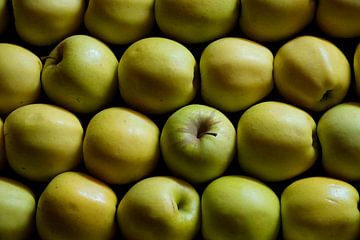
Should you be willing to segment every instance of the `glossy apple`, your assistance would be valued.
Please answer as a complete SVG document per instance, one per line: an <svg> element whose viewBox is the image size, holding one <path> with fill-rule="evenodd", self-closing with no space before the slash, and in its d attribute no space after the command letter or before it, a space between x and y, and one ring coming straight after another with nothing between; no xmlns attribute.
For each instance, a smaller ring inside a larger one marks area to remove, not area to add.
<svg viewBox="0 0 360 240"><path fill-rule="evenodd" d="M360 41L355 50L353 62L354 76L355 80L356 90L357 95L360 95Z"/></svg>
<svg viewBox="0 0 360 240"><path fill-rule="evenodd" d="M108 104L115 96L117 89L117 69L118 61L115 55L107 45L93 37L85 35L74 35L65 39L54 48L46 59L42 75L42 86L47 96L55 103L66 108L71 111L82 113L91 113L96 111Z"/></svg>
<svg viewBox="0 0 360 240"><path fill-rule="evenodd" d="M166 239L189 240L194 239L200 227L200 198L197 192L191 185L184 181L173 177L161 176L157 176L144 179L133 185L120 201L117 212L117 219L123 239L140 240L161 240Z"/></svg>
<svg viewBox="0 0 360 240"><path fill-rule="evenodd" d="M0 171L4 168L7 162L6 159L5 151L4 138L4 126L2 118L0 118Z"/></svg>
<svg viewBox="0 0 360 240"><path fill-rule="evenodd" d="M113 107L101 111L91 118L86 130L83 146L83 154L85 166L91 174L109 183L116 184L125 184L139 180L150 174L154 169L158 161L160 154L160 150L159 141L160 131L157 125L147 116L128 108L118 107Z"/></svg>
<svg viewBox="0 0 360 240"><path fill-rule="evenodd" d="M223 113L216 109L205 105L196 104L192 104L181 108L172 114L165 123L162 130L160 140L161 151L163 159L168 167L174 174L192 182L201 183L211 180L223 174L234 158L236 147L236 133L235 128L232 123Z"/></svg>
<svg viewBox="0 0 360 240"><path fill-rule="evenodd" d="M9 3L8 5L9 1L7 0L0 0L0 35L4 33L7 29L10 22Z"/></svg>

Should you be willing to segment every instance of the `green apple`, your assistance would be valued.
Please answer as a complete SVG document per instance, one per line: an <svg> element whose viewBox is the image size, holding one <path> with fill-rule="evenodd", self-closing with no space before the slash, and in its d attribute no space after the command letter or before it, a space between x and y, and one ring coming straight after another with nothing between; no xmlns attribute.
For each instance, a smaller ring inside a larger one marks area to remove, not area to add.
<svg viewBox="0 0 360 240"><path fill-rule="evenodd" d="M25 105L37 102L39 100L41 92L41 83L40 79L42 68L42 63L38 56L29 50L21 46L10 43L0 43L0 114L7 114L19 107Z"/></svg>
<svg viewBox="0 0 360 240"><path fill-rule="evenodd" d="M41 194L38 203L36 213L36 225L38 233L41 239L61 240L65 239L70 240L109 240L114 238L116 226L116 211L117 197L114 191L107 185L91 176L84 173L76 172L66 172L58 175L52 179Z"/></svg>
<svg viewBox="0 0 360 240"><path fill-rule="evenodd" d="M166 121L161 132L160 143L161 151L163 159L167 166L174 174L194 183L201 183L209 181L223 174L232 161L234 157L236 149L236 133L235 128L230 120L223 113L216 109L205 105L197 104L192 104L183 107L172 114Z"/></svg>
<svg viewBox="0 0 360 240"><path fill-rule="evenodd" d="M201 95L204 101L208 104L215 107L220 110L228 112L236 112L247 108L267 96L273 90L273 54L267 47L247 39L231 37L227 37L215 41L209 44L202 53L200 60L201 88Z"/></svg>
<svg viewBox="0 0 360 240"><path fill-rule="evenodd" d="M76 32L81 26L86 5L86 0L33 0L29 1L17 0L12 0L13 13L15 21L15 26L17 34L25 41L33 45L41 46L45 46L57 43L67 37Z"/></svg>
<svg viewBox="0 0 360 240"><path fill-rule="evenodd" d="M38 103L39 104L31 104L24 106L18 108L9 114L5 120L4 126L5 148L8 163L15 172L25 178L35 181L48 181L56 175L60 173L74 168L81 162L82 154L83 128L78 118L72 113L64 109L54 105Z"/></svg>
<svg viewBox="0 0 360 240"><path fill-rule="evenodd" d="M35 222L36 202L35 195L29 187L18 181L10 178L0 177L0 238L6 240L21 240L32 239L35 228Z"/></svg>
<svg viewBox="0 0 360 240"><path fill-rule="evenodd" d="M155 114L161 114L173 111L180 107L189 103L194 99L197 91L197 63L195 58L187 48L178 42L166 38L158 37L151 37L139 40L129 46L123 54L119 62L118 70L118 74L120 93L124 101L136 109L143 112Z"/></svg>
<svg viewBox="0 0 360 240"><path fill-rule="evenodd" d="M238 122L237 129L237 144L238 160L241 168L248 174L265 181L283 181L294 177L306 171L314 164L317 159L318 155L316 136L316 123L311 115L301 109L285 103L272 101L267 101L256 104L245 111L241 116Z"/></svg>
<svg viewBox="0 0 360 240"><path fill-rule="evenodd" d="M5 168L6 162L5 148L4 141L4 127L2 118L0 118L0 171Z"/></svg>
<svg viewBox="0 0 360 240"><path fill-rule="evenodd" d="M235 176L223 176L213 181L206 186L201 198L202 224L201 230L204 239L209 240L276 240L278 236L280 227L280 200L270 187L252 177Z"/></svg>
<svg viewBox="0 0 360 240"><path fill-rule="evenodd" d="M201 43L211 41L227 34L235 27L239 14L240 0L226 0L228 1L216 0L209 1L207 0L199 0L195 1L191 0L155 0L155 17L158 27L164 34L181 42L190 43Z"/></svg>
<svg viewBox="0 0 360 240"><path fill-rule="evenodd" d="M355 80L356 90L357 95L360 95L360 41L355 50L353 62L354 76Z"/></svg>
<svg viewBox="0 0 360 240"><path fill-rule="evenodd" d="M10 22L9 6L8 2L10 1L8 0L0 0L0 35L4 33L7 29Z"/></svg>
<svg viewBox="0 0 360 240"><path fill-rule="evenodd" d="M356 0L319 0L316 15L316 22L319 28L326 33L331 36L341 38L354 38L360 36L360 1Z"/></svg>
<svg viewBox="0 0 360 240"><path fill-rule="evenodd" d="M360 103L354 102L345 102L347 103L342 103L335 106L326 111L321 117L318 123L317 132L322 151L322 165L329 175L349 181L353 181L360 180L360 124L358 120L360 117Z"/></svg>
<svg viewBox="0 0 360 240"><path fill-rule="evenodd" d="M294 35L299 32L309 24L314 17L316 8L316 0L293 0L289 1L279 0L241 0L240 25L240 29L250 38L259 41L279 41Z"/></svg>
<svg viewBox="0 0 360 240"><path fill-rule="evenodd" d="M160 131L156 124L147 116L130 109L121 107L112 107L101 111L91 118L86 130L83 145L83 154L85 166L90 173L106 182L113 184L125 184L136 181L150 174L154 169L160 156L160 150L159 141Z"/></svg>
<svg viewBox="0 0 360 240"><path fill-rule="evenodd" d="M99 40L93 37L85 35L74 35L65 39L54 48L46 59L42 75L42 82L43 88L46 94L53 102L74 112L85 113L95 112L113 100L117 90L117 69L118 61L115 55L109 47Z"/></svg>
<svg viewBox="0 0 360 240"><path fill-rule="evenodd" d="M91 34L106 42L114 44L128 44L147 36L152 30L155 22L154 11L154 0L90 0L84 18L84 24Z"/></svg>
<svg viewBox="0 0 360 240"><path fill-rule="evenodd" d="M357 189L348 183L340 180L326 177L308 177L297 180L286 187L281 196L281 204L282 226L283 238L287 240L301 240L305 239L314 240L354 240L359 239L360 221L360 216L358 208L359 196Z"/></svg>
<svg viewBox="0 0 360 240"><path fill-rule="evenodd" d="M275 56L274 63L274 78L276 87L281 95L288 101L293 104L311 111L323 111L341 102L347 94L351 80L351 67L345 55L336 45L329 41L315 36L310 36L304 35L291 40L281 46Z"/></svg>
<svg viewBox="0 0 360 240"><path fill-rule="evenodd" d="M117 214L117 219L123 239L140 240L165 240L169 239L184 240L190 240L194 238L198 231L200 226L200 198L196 190L188 183L183 180L167 176L154 176L142 180L133 185L123 197L118 205Z"/></svg>

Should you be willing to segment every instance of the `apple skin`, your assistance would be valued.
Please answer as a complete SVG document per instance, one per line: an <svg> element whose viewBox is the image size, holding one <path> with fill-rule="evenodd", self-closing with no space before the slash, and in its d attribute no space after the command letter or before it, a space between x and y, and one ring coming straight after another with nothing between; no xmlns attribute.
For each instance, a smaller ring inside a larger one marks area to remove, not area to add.
<svg viewBox="0 0 360 240"><path fill-rule="evenodd" d="M221 37L227 34L235 27L239 12L240 0L226 0L228 1L216 0L211 1L205 0L199 0L195 1L191 0L179 0L175 1L171 0L155 0L155 19L160 30L166 35L178 41L191 44L208 42Z"/></svg>
<svg viewBox="0 0 360 240"><path fill-rule="evenodd" d="M81 26L86 5L86 0L33 0L29 1L17 0L12 0L13 13L15 21L15 26L17 34L26 42L37 46L48 46L54 44L75 33Z"/></svg>
<svg viewBox="0 0 360 240"><path fill-rule="evenodd" d="M360 103L354 102L344 102L333 107L326 111L321 117L318 123L317 132L322 151L322 164L324 168L329 175L330 176L342 179L348 181L356 181L360 180L360 124L358 120L360 117Z"/></svg>
<svg viewBox="0 0 360 240"><path fill-rule="evenodd" d="M279 199L273 190L265 184L254 178L246 176L233 175L231 176L223 176L216 179L206 186L201 198L202 220L202 234L205 240L223 240L227 239L232 240L276 240L279 233L281 219L280 216L280 203Z"/></svg>
<svg viewBox="0 0 360 240"><path fill-rule="evenodd" d="M247 108L267 96L273 90L273 54L268 48L255 42L243 38L226 37L217 40L209 44L202 53L200 60L201 88L201 95L203 100L208 104L222 111L229 112L236 112Z"/></svg>
<svg viewBox="0 0 360 240"><path fill-rule="evenodd" d="M10 18L8 0L0 0L0 35L4 34L7 29L10 22Z"/></svg>
<svg viewBox="0 0 360 240"><path fill-rule="evenodd" d="M171 112L191 102L194 98L197 92L198 86L197 72L198 68L196 60L190 51L183 45L173 40L161 37L149 37L137 41L129 46L123 54L119 62L118 71L119 86L122 99L133 108L145 113L156 114L162 114Z"/></svg>
<svg viewBox="0 0 360 240"><path fill-rule="evenodd" d="M154 176L142 180L133 185L123 197L118 205L117 218L120 229L123 239L140 240L161 240L166 239L189 240L193 239L199 230L200 224L200 198L196 190L188 183L181 179L167 176Z"/></svg>
<svg viewBox="0 0 360 240"><path fill-rule="evenodd" d="M316 22L320 30L333 37L342 38L354 38L360 36L360 2L357 0L319 0L316 15Z"/></svg>
<svg viewBox="0 0 360 240"><path fill-rule="evenodd" d="M126 184L137 181L151 173L155 168L160 156L160 146L159 141L160 135L160 131L156 124L148 117L143 114L127 108L119 107L113 107L101 111L92 117L87 127L83 144L83 154L85 166L92 175L97 177L108 183L117 184Z"/></svg>
<svg viewBox="0 0 360 240"><path fill-rule="evenodd" d="M5 146L4 141L5 143L4 137L5 139L4 132L4 123L1 117L0 120L0 171L5 168L5 167L7 163L5 151Z"/></svg>
<svg viewBox="0 0 360 240"><path fill-rule="evenodd" d="M44 182L48 181L56 175L62 172L73 169L81 162L82 156L83 128L79 119L72 113L58 106L47 104L37 103L19 107L8 115L4 122L5 149L7 160L10 166L16 173L25 178L34 181L39 181Z"/></svg>
<svg viewBox="0 0 360 240"><path fill-rule="evenodd" d="M276 87L279 92L288 102L308 110L321 112L341 102L347 94L351 80L351 70L349 62L343 52L332 43L319 37L305 35L293 39L281 46L275 56L274 63L274 78Z"/></svg>
<svg viewBox="0 0 360 240"><path fill-rule="evenodd" d="M41 93L41 83L40 78L43 65L39 57L29 50L19 45L8 43L0 43L0 114L5 115L19 107L25 105L37 102L39 100Z"/></svg>
<svg viewBox="0 0 360 240"><path fill-rule="evenodd" d="M327 177L319 177L315 176L297 180L286 187L281 196L281 204L282 224L283 238L286 240L301 240L305 239L328 240L354 240L359 239L360 216L358 208L359 196L356 188L348 183L340 180Z"/></svg>
<svg viewBox="0 0 360 240"><path fill-rule="evenodd" d="M160 145L163 159L167 166L174 174L183 178L188 181L196 183L203 183L211 180L223 174L233 159L236 151L236 133L235 128L232 123L223 113L216 109L205 105L197 104L190 104L179 109L170 116L165 123L162 130L160 140Z"/></svg>
<svg viewBox="0 0 360 240"><path fill-rule="evenodd" d="M113 44L129 44L146 36L152 31L155 22L154 11L154 0L90 0L84 18L84 24L91 34L106 42Z"/></svg>
<svg viewBox="0 0 360 240"><path fill-rule="evenodd" d="M114 191L107 185L93 177L84 173L78 172L64 172L52 179L41 194L38 203L36 213L36 224L37 230L41 239L50 239L55 240L59 239L80 240L85 240L113 239L116 227L116 211L117 197Z"/></svg>
<svg viewBox="0 0 360 240"><path fill-rule="evenodd" d="M0 177L0 233L1 239L12 240L22 240L31 239L35 230L35 223L36 201L35 196L31 189L27 186L20 182L16 180L4 177Z"/></svg>
<svg viewBox="0 0 360 240"><path fill-rule="evenodd" d="M316 0L294 0L290 1L276 0L269 0L265 1L261 0L241 0L241 9L239 21L241 31L251 39L262 42L273 42L282 40L290 37L301 31L304 28L311 22L314 17L316 8Z"/></svg>
<svg viewBox="0 0 360 240"><path fill-rule="evenodd" d="M42 74L42 86L47 96L55 103L71 111L81 113L91 113L97 111L113 100L117 89L117 69L118 61L115 55L109 47L99 40L93 37L85 35L74 35L65 39L54 48L46 59Z"/></svg>
<svg viewBox="0 0 360 240"><path fill-rule="evenodd" d="M301 109L289 104L273 101L265 101L257 104L247 109L241 116L238 122L237 129L237 148L238 160L241 168L248 174L264 181L281 181L289 179L299 175L307 171L316 162L318 155L318 148L316 134L316 123L311 115Z"/></svg>
<svg viewBox="0 0 360 240"><path fill-rule="evenodd" d="M353 62L354 74L356 88L356 92L359 97L360 95L360 41L355 50Z"/></svg>

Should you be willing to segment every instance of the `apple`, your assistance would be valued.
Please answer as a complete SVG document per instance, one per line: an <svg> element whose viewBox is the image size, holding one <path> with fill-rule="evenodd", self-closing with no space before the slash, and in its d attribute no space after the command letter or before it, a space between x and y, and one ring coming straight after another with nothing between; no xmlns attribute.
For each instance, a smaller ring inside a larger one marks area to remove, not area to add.
<svg viewBox="0 0 360 240"><path fill-rule="evenodd" d="M316 22L320 30L333 37L344 38L354 38L360 36L360 2L357 0L319 0L317 9L316 14Z"/></svg>
<svg viewBox="0 0 360 240"><path fill-rule="evenodd" d="M5 168L6 162L5 148L4 141L4 127L2 118L0 118L0 171Z"/></svg>
<svg viewBox="0 0 360 240"><path fill-rule="evenodd" d="M280 102L272 101L266 101L257 104L246 110L241 116L238 122L237 129L237 147L238 159L240 166L247 174L265 181L284 181L299 175L303 173L311 167L317 159L318 155L316 132L316 123L310 114L295 106Z"/></svg>
<svg viewBox="0 0 360 240"><path fill-rule="evenodd" d="M349 62L344 54L337 46L325 39L314 36L305 35L296 38L289 41L280 47L275 56L274 63L274 78L276 87L279 92L288 102L308 110L321 112L341 102L347 94L351 80L351 70Z"/></svg>
<svg viewBox="0 0 360 240"><path fill-rule="evenodd" d="M4 123L5 149L7 160L10 166L16 173L25 178L34 181L47 182L56 175L62 172L75 168L82 161L82 152L83 130L82 126L78 118L72 113L58 106L48 104L38 103L19 107L8 115Z"/></svg>
<svg viewBox="0 0 360 240"><path fill-rule="evenodd" d="M160 148L159 143L160 131L158 127L150 118L143 114L127 108L121 107L113 107L101 111L92 117L86 129L83 145L83 152L84 162L87 169L91 174L106 182L113 184L125 184L137 181L151 173L155 168L160 156Z"/></svg>
<svg viewBox="0 0 360 240"><path fill-rule="evenodd" d="M355 181L360 180L360 139L358 139L360 134L360 125L358 121L360 117L360 103L354 102L344 102L333 107L326 111L321 117L318 123L317 132L322 151L322 164L327 173L331 176L349 181Z"/></svg>
<svg viewBox="0 0 360 240"><path fill-rule="evenodd" d="M316 0L294 0L290 1L276 0L241 0L241 8L239 22L241 31L248 37L257 41L266 42L273 42L282 40L290 37L301 31L311 22L314 17L316 8Z"/></svg>
<svg viewBox="0 0 360 240"><path fill-rule="evenodd" d="M214 41L207 46L201 54L200 63L201 85L201 95L204 101L209 105L213 106L222 111L229 112L236 112L247 108L267 96L273 90L273 53L266 47L253 41L242 38L230 37L226 37Z"/></svg>
<svg viewBox="0 0 360 240"><path fill-rule="evenodd" d="M236 149L236 133L235 128L230 120L221 112L215 108L199 104L191 104L181 108L172 114L166 121L162 129L160 140L161 153L164 161L172 173L188 181L195 183L203 183L211 180L223 174L232 161L234 157Z"/></svg>
<svg viewBox="0 0 360 240"><path fill-rule="evenodd" d="M155 23L154 10L154 0L90 0L84 18L84 24L91 34L106 42L114 44L128 44L147 36L152 30Z"/></svg>
<svg viewBox="0 0 360 240"><path fill-rule="evenodd" d="M118 225L123 239L140 240L161 240L166 239L189 240L194 239L200 227L200 198L193 186L183 180L177 178L166 176L153 176L142 180L133 185L125 194L118 205L117 214Z"/></svg>
<svg viewBox="0 0 360 240"><path fill-rule="evenodd" d="M280 227L280 203L279 199L273 190L269 187L255 178L244 176L233 175L231 176L222 176L216 179L206 186L201 198L202 224L202 235L205 240L254 240L276 240L278 236Z"/></svg>
<svg viewBox="0 0 360 240"><path fill-rule="evenodd" d="M29 50L19 45L10 43L0 43L0 114L5 115L19 107L25 105L37 102L39 100L41 92L41 83L40 79L42 68L42 63L39 57Z"/></svg>
<svg viewBox="0 0 360 240"><path fill-rule="evenodd" d="M91 113L97 111L113 100L116 93L117 85L117 69L118 61L115 55L109 47L99 40L93 37L85 35L74 35L65 39L54 48L46 59L41 77L43 88L47 96L55 103L71 111L81 113Z"/></svg>
<svg viewBox="0 0 360 240"><path fill-rule="evenodd" d="M118 67L118 76L120 92L122 99L133 108L145 113L158 114L164 114L175 110L191 102L194 98L197 92L197 63L195 58L189 50L183 45L173 40L161 37L149 37L137 41L129 46L121 56Z"/></svg>
<svg viewBox="0 0 360 240"><path fill-rule="evenodd" d="M9 9L8 0L0 0L0 35L4 34L7 29L10 22L10 16Z"/></svg>
<svg viewBox="0 0 360 240"><path fill-rule="evenodd" d="M360 95L360 41L355 50L353 62L354 74L356 89L357 96L358 95Z"/></svg>
<svg viewBox="0 0 360 240"><path fill-rule="evenodd" d="M357 189L348 183L337 179L326 177L315 176L300 179L292 183L286 187L281 196L282 231L284 240L301 240L305 239L328 240L354 240L359 239L360 216L358 208L359 196Z"/></svg>
<svg viewBox="0 0 360 240"><path fill-rule="evenodd" d="M191 0L179 0L175 1L171 0L155 0L155 19L160 30L166 35L178 41L191 44L208 42L224 36L230 32L235 27L239 14L240 0L229 0L225 1L219 0L214 0L210 1L206 0L199 0L195 1Z"/></svg>
<svg viewBox="0 0 360 240"><path fill-rule="evenodd" d="M32 239L35 228L35 223L36 201L35 196L31 189L26 185L22 183L17 180L4 177L0 177L0 238L5 240L21 240Z"/></svg>
<svg viewBox="0 0 360 240"><path fill-rule="evenodd" d="M38 46L46 46L54 44L75 33L81 26L86 5L86 0L33 0L29 1L17 0L12 0L13 13L15 22L15 28L18 35L27 43Z"/></svg>
<svg viewBox="0 0 360 240"><path fill-rule="evenodd" d="M107 185L93 177L84 173L78 172L65 172L58 175L51 180L39 197L36 213L36 225L38 233L41 239L50 239L55 240L59 239L94 240L101 240L113 239L116 227L116 211L117 197L113 190Z"/></svg>

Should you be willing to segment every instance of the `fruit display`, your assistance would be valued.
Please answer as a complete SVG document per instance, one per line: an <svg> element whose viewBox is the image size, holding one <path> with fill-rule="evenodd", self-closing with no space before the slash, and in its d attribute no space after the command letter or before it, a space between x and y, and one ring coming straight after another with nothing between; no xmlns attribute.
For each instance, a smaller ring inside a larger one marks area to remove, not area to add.
<svg viewBox="0 0 360 240"><path fill-rule="evenodd" d="M0 0L0 240L38 240L88 239L101 240L301 240L360 240L360 213L359 202L360 180L360 0L39 0Z"/></svg>

